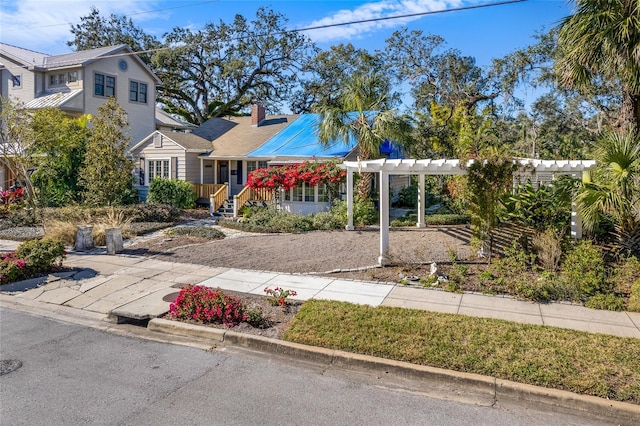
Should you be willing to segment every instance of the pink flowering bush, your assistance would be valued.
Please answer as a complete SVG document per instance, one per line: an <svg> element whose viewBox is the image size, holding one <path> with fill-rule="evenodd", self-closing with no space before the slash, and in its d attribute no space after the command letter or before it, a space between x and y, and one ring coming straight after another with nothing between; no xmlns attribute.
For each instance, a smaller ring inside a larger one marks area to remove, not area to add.
<svg viewBox="0 0 640 426"><path fill-rule="evenodd" d="M0 254L0 284L3 284L18 281L27 278L28 271L26 267L27 265L26 259L16 258L13 252Z"/></svg>
<svg viewBox="0 0 640 426"><path fill-rule="evenodd" d="M203 286L194 286L189 284L181 288L180 292L176 299L170 305L170 314L173 318L199 321L205 323L221 323L229 327L234 326L242 322L247 320L243 303L240 299L226 294L219 289L215 289Z"/></svg>
<svg viewBox="0 0 640 426"><path fill-rule="evenodd" d="M274 306L278 306L286 308L287 304L287 298L290 296L296 296L297 292L294 290L286 290L282 288L277 287L273 289L267 287L263 290L269 296L270 303Z"/></svg>
<svg viewBox="0 0 640 426"><path fill-rule="evenodd" d="M0 254L0 284L4 284L31 278L43 274L50 272L61 266L62 262L66 255L63 244L58 241L47 239L40 240L32 240L24 242L17 248L15 252Z"/></svg>

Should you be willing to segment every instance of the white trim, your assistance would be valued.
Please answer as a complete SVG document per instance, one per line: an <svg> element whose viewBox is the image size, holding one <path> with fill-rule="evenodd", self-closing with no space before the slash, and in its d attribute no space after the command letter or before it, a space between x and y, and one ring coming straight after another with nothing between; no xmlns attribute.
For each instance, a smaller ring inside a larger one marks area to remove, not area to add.
<svg viewBox="0 0 640 426"><path fill-rule="evenodd" d="M467 169L469 165L473 164L474 160L468 160L466 168L460 167L460 160L454 159L440 159L436 160L428 159L419 160L413 159L379 159L364 161L346 161L341 165L347 169L347 213L348 219L347 230L353 230L353 172L361 172L380 173L380 251L377 264L384 266L388 263L389 239L389 175L407 174L420 176L422 182L425 175L462 175L467 174ZM520 173L535 172L557 173L561 174L581 173L595 167L596 163L594 160L544 160L519 158L512 161L520 165ZM572 209L572 226L571 233L574 238L579 238L582 234L582 222L573 204ZM424 211L423 205L424 193L424 185L419 185L419 191L420 209ZM417 226L421 228L424 224L419 215Z"/></svg>

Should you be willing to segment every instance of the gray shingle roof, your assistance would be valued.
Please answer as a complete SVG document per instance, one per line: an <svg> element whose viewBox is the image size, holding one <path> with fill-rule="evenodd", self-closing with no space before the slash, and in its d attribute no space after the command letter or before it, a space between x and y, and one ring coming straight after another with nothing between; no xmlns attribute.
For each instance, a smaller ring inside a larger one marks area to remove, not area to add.
<svg viewBox="0 0 640 426"><path fill-rule="evenodd" d="M165 131L160 131L158 132L177 143L181 146L188 150L200 150L204 152L210 151L212 148L211 142L196 135L192 133L173 132Z"/></svg>
<svg viewBox="0 0 640 426"><path fill-rule="evenodd" d="M193 134L198 135L208 140L213 140L213 151L207 156L212 157L239 157L244 156L248 153L257 148L281 130L289 125L298 115L279 115L277 116L269 116L257 127L251 126L251 117L247 116L237 117L213 118L202 124L199 128L194 130Z"/></svg>

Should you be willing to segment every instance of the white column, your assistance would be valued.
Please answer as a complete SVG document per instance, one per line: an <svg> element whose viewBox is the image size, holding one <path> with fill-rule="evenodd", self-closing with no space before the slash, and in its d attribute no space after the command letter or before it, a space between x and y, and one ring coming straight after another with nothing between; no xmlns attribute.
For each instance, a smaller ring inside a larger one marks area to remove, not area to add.
<svg viewBox="0 0 640 426"><path fill-rule="evenodd" d="M214 174L213 178L213 182L214 184L218 184L218 176L217 172L218 160L214 160L213 165L213 174Z"/></svg>
<svg viewBox="0 0 640 426"><path fill-rule="evenodd" d="M200 158L200 184L203 184L204 182L204 171L203 158Z"/></svg>
<svg viewBox="0 0 640 426"><path fill-rule="evenodd" d="M426 200L425 179L425 175L421 174L418 177L419 181L418 190L418 210L417 215L418 221L416 225L419 228L426 228L425 219Z"/></svg>
<svg viewBox="0 0 640 426"><path fill-rule="evenodd" d="M381 171L380 174L379 208L380 218L380 255L378 259L378 264L384 266L389 264L388 251L389 253L389 176L387 172Z"/></svg>
<svg viewBox="0 0 640 426"><path fill-rule="evenodd" d="M353 219L353 202L354 196L353 191L354 193L353 182L353 171L351 168L347 168L347 180L346 184L347 188L347 218L348 222L345 228L346 230L350 231L354 230Z"/></svg>
<svg viewBox="0 0 640 426"><path fill-rule="evenodd" d="M571 224L571 237L575 239L581 239L582 237L583 226L582 225L582 218L580 212L578 211L576 202L572 200Z"/></svg>

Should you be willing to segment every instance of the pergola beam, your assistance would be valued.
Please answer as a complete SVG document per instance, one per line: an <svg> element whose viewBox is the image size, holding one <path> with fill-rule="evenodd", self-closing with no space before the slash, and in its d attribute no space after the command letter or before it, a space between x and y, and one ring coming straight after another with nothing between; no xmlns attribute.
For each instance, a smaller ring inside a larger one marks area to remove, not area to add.
<svg viewBox="0 0 640 426"><path fill-rule="evenodd" d="M460 160L454 159L417 159L378 159L363 161L346 161L342 164L347 170L347 213L348 219L347 230L353 230L353 172L380 173L380 253L377 261L381 267L389 263L389 175L419 175L419 194L418 221L416 226L420 228L426 227L425 220L425 198L426 194L424 181L425 175L466 175L468 167L475 160L469 160L464 168L460 166ZM556 174L578 174L590 169L597 164L592 160L546 160L519 158L513 160L520 165L520 173L535 173L542 172ZM582 238L582 222L573 202L571 221L571 235L575 238Z"/></svg>

